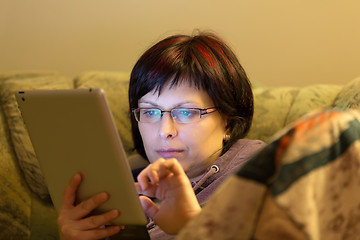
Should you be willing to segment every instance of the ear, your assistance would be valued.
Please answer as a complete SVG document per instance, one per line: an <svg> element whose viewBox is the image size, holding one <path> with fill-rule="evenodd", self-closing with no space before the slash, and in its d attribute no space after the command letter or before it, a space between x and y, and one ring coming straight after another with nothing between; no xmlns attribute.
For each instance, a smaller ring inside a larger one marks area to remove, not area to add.
<svg viewBox="0 0 360 240"><path fill-rule="evenodd" d="M230 139L230 124L229 126L230 121L228 117L224 117L223 119L223 123L224 131L223 141L226 142Z"/></svg>
<svg viewBox="0 0 360 240"><path fill-rule="evenodd" d="M231 134L225 133L223 140L224 142L228 142L229 141L231 136L229 135Z"/></svg>
<svg viewBox="0 0 360 240"><path fill-rule="evenodd" d="M228 134L226 135L230 135L231 131L231 121L229 117L225 117L227 118L224 118L224 125L225 123L224 128L225 135Z"/></svg>

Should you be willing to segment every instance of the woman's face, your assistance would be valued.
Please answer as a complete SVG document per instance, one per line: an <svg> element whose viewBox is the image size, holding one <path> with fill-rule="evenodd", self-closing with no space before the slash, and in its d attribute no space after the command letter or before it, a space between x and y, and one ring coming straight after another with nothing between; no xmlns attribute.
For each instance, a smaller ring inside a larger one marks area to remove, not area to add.
<svg viewBox="0 0 360 240"><path fill-rule="evenodd" d="M190 179L201 176L204 172L220 155L224 137L226 124L224 119L220 115L218 111L213 112L202 116L200 120L193 123L178 123L174 121L169 113L164 113L162 117L158 122L152 123L138 123L140 133L143 141L146 154L151 163L160 158L176 158L182 166ZM189 86L188 84L181 84L171 88L165 85L160 95L156 92L152 91L143 96L139 101L139 108L158 108L162 110L170 110L174 108L207 108L214 107L214 103L206 92Z"/></svg>

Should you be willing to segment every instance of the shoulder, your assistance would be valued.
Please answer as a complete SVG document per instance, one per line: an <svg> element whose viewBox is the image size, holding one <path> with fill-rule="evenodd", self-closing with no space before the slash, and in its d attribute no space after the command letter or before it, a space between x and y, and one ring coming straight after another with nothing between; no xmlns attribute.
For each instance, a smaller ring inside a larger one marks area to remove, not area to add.
<svg viewBox="0 0 360 240"><path fill-rule="evenodd" d="M228 150L230 151L234 151L236 154L247 155L251 155L256 152L260 150L262 148L266 146L266 143L261 140L244 139L240 139L235 143L234 143L232 147Z"/></svg>
<svg viewBox="0 0 360 240"><path fill-rule="evenodd" d="M266 146L266 143L260 140L244 139L239 139L239 140L232 145L232 147L222 156L228 156L226 157L230 159L234 158L236 159L239 158L248 158L250 157L261 149Z"/></svg>
<svg viewBox="0 0 360 240"><path fill-rule="evenodd" d="M267 144L260 140L243 139L239 139L238 141L234 143L230 149L219 158L218 158L214 164L218 165L219 167L221 166L224 170L233 172L234 169L237 169L247 162L250 158L250 157L262 149Z"/></svg>

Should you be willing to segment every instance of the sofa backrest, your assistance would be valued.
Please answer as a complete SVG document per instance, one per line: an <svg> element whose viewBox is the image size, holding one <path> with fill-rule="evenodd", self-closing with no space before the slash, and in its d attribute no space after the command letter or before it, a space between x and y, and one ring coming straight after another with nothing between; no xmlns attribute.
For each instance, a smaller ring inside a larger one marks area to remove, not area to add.
<svg viewBox="0 0 360 240"><path fill-rule="evenodd" d="M346 109L350 108L360 110L360 78L357 78L344 85L328 85L322 84L303 87L282 87L274 88L260 87L254 89L254 117L251 129L247 137L253 139L260 139L266 142L271 141L273 135L280 130L300 117L318 108L329 108Z"/></svg>
<svg viewBox="0 0 360 240"><path fill-rule="evenodd" d="M48 194L33 150L14 97L14 92L18 90L37 89L86 88L103 88L113 114L116 125L128 156L135 154L131 135L128 101L128 89L129 73L113 72L87 72L73 79L57 73L20 73L0 74L0 86L1 104L4 114L3 124L7 124L8 132L7 139L10 140L20 167L30 188L43 199L48 199ZM316 85L300 88L292 87L269 88L260 86L254 88L254 99L255 109L253 123L247 138L260 139L266 142L271 141L271 136L288 124L303 115L317 108L351 108L360 109L360 77L344 85Z"/></svg>

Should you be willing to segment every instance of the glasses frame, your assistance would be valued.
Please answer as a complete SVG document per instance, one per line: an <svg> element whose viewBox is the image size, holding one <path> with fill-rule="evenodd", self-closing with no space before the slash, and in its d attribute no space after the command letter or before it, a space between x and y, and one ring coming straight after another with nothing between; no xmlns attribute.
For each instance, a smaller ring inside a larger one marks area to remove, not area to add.
<svg viewBox="0 0 360 240"><path fill-rule="evenodd" d="M200 121L202 116L205 115L212 113L216 111L217 111L217 107L201 108L174 108L170 110L161 110L160 108L156 108L152 107L154 108L136 108L132 109L132 112L136 121L138 122L145 123L155 123L159 122L162 118L164 113L169 113L173 120L178 123L182 123L186 124L186 122L177 121L179 120L174 116L173 111L174 110L184 109L185 110L199 110L199 119L198 121ZM138 119L137 114L141 110L145 110L148 109L155 109L160 111L160 117L157 121L151 122L143 122ZM197 122L197 121L192 121L190 122L187 123L192 123ZM214 111L209 111L212 110Z"/></svg>

